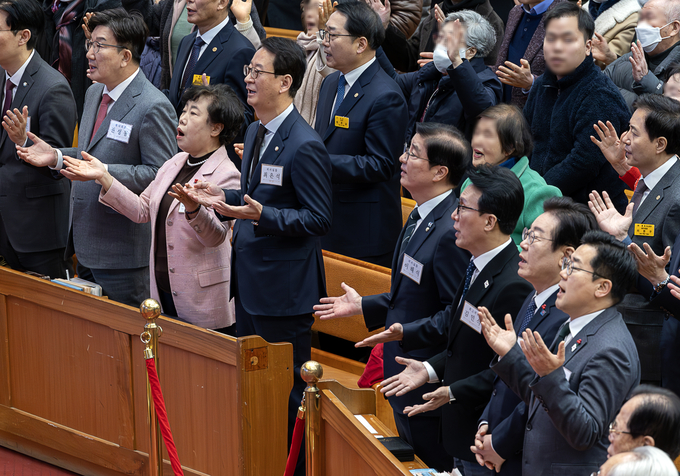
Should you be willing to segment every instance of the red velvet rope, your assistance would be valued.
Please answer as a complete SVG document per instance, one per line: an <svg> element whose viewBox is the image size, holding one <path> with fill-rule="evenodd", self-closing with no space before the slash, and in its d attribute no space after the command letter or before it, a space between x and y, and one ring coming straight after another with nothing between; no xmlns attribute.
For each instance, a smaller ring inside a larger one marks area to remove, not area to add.
<svg viewBox="0 0 680 476"><path fill-rule="evenodd" d="M184 476L172 435L168 419L165 405L157 373L154 358L146 359L147 372L153 400L161 431L171 463L172 468L175 476Z"/></svg>
<svg viewBox="0 0 680 476"><path fill-rule="evenodd" d="M304 433L304 419L296 418L293 436L290 450L284 474L284 476L293 476L297 464L302 442L302 438Z"/></svg>

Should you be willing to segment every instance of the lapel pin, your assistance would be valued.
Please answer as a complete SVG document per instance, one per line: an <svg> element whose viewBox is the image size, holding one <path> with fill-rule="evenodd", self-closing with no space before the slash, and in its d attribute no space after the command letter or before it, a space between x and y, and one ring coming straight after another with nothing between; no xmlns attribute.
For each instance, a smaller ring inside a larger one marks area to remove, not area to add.
<svg viewBox="0 0 680 476"><path fill-rule="evenodd" d="M428 232L433 224L432 222L429 222L427 226L425 231Z"/></svg>
<svg viewBox="0 0 680 476"><path fill-rule="evenodd" d="M27 82L23 82L23 86L26 87L27 86Z"/></svg>
<svg viewBox="0 0 680 476"><path fill-rule="evenodd" d="M279 149L279 148L277 145L275 148L275 151L278 151Z"/></svg>
<svg viewBox="0 0 680 476"><path fill-rule="evenodd" d="M577 347L577 344L574 344L571 349L571 352L574 352Z"/></svg>
<svg viewBox="0 0 680 476"><path fill-rule="evenodd" d="M657 195L656 200L659 200L660 199L660 195Z"/></svg>
<svg viewBox="0 0 680 476"><path fill-rule="evenodd" d="M487 288L488 288L489 284L488 280L487 279L484 283L484 287Z"/></svg>
<svg viewBox="0 0 680 476"><path fill-rule="evenodd" d="M354 96L355 98L358 97L358 93L355 93Z"/></svg>
<svg viewBox="0 0 680 476"><path fill-rule="evenodd" d="M216 52L217 50L217 48L215 47L213 47L212 52Z"/></svg>

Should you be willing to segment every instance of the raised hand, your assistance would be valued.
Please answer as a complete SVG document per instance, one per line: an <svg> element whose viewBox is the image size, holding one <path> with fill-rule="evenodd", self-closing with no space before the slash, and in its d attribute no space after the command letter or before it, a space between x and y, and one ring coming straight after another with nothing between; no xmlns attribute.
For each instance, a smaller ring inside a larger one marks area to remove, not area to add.
<svg viewBox="0 0 680 476"><path fill-rule="evenodd" d="M394 341L398 341L402 340L403 336L403 326L399 323L393 324L387 329L382 332L369 337L355 344L355 347L368 347L376 345L376 344Z"/></svg>
<svg viewBox="0 0 680 476"><path fill-rule="evenodd" d="M542 339L538 332L532 332L529 328L523 332L520 345L526 357L528 362L539 377L544 377L562 366L565 360L565 343L560 341L557 354L552 353Z"/></svg>
<svg viewBox="0 0 680 476"><path fill-rule="evenodd" d="M530 89L533 83L534 79L529 62L524 59L520 60L521 65L517 65L509 61L507 61L499 67L496 73L502 83L508 85L526 90Z"/></svg>
<svg viewBox="0 0 680 476"><path fill-rule="evenodd" d="M346 317L361 314L362 310L361 303L363 298L352 288L342 281L341 286L345 293L342 297L326 297L320 299L320 304L313 307L316 314L320 319L325 320Z"/></svg>
<svg viewBox="0 0 680 476"><path fill-rule="evenodd" d="M461 45L464 45L465 31L459 20L455 20L453 23L452 31L447 33L444 39L444 44L447 50L448 56L452 63L453 68L458 67L462 62L459 51Z"/></svg>
<svg viewBox="0 0 680 476"><path fill-rule="evenodd" d="M4 116L2 124L3 127L14 144L22 146L27 142L27 132L28 110L27 106L23 106L23 112L16 108L12 111L8 110Z"/></svg>
<svg viewBox="0 0 680 476"><path fill-rule="evenodd" d="M397 356L394 360L398 363L407 367L400 373L385 380L381 384L381 392L388 397L396 395L401 396L427 383L429 376L427 371L423 363L418 361Z"/></svg>
<svg viewBox="0 0 680 476"><path fill-rule="evenodd" d="M602 198L596 190L589 194L589 200L588 204L590 209L596 217L598 224L602 230L610 234L620 241L623 241L627 235L628 229L632 223L634 203L632 201L627 207L624 215L622 215L615 209L607 192L603 190Z"/></svg>
<svg viewBox="0 0 680 476"><path fill-rule="evenodd" d="M256 221L260 219L263 207L261 204L246 194L243 198L247 205L239 206L234 206L227 204L224 202L217 202L212 205L212 208L223 216L239 219L248 219Z"/></svg>
<svg viewBox="0 0 680 476"><path fill-rule="evenodd" d="M250 19L250 14L252 6L252 0L233 0L230 9L237 21L241 23L247 23Z"/></svg>
<svg viewBox="0 0 680 476"><path fill-rule="evenodd" d="M83 23L81 26L84 33L86 39L89 40L91 39L91 31L89 28L89 20L93 17L95 13L93 12L89 12L84 15L83 19Z"/></svg>
<svg viewBox="0 0 680 476"><path fill-rule="evenodd" d="M505 319L505 324L506 328L502 329L496 322L486 307L480 306L478 309L478 315L480 319L482 327L482 332L488 344L497 355L503 357L510 351L517 341L517 336L514 330L511 314L506 314Z"/></svg>
<svg viewBox="0 0 680 476"><path fill-rule="evenodd" d="M51 166L53 167L57 165L57 157L56 150L46 143L33 133L27 132L28 138L34 143L29 147L23 147L16 144L17 153L20 159L34 166L39 167Z"/></svg>
<svg viewBox="0 0 680 476"><path fill-rule="evenodd" d="M211 208L216 203L225 201L225 196L223 190L215 185L209 182L195 180L194 183L189 183L185 184L184 189L185 191L192 200L206 207Z"/></svg>
<svg viewBox="0 0 680 476"><path fill-rule="evenodd" d="M616 54L612 52L605 38L599 33L595 32L594 34L594 38L592 38L592 54L594 59L600 61L606 65L608 65L617 59Z"/></svg>
<svg viewBox="0 0 680 476"><path fill-rule="evenodd" d="M634 81L639 83L642 79L648 72L648 66L644 55L644 51L639 40L638 39L637 43L632 43L631 48L631 53L630 61L632 65L632 74Z"/></svg>
<svg viewBox="0 0 680 476"><path fill-rule="evenodd" d="M319 30L325 30L326 23L330 17L330 16L334 11L335 5L336 7L338 1L334 2L331 0L321 0L319 8L319 27L318 25Z"/></svg>
<svg viewBox="0 0 680 476"><path fill-rule="evenodd" d="M442 386L433 392L427 393L423 395L423 399L427 401L427 403L404 407L403 413L410 417L422 413L434 410L442 406L450 401L449 390L449 386Z"/></svg>
<svg viewBox="0 0 680 476"><path fill-rule="evenodd" d="M636 260L638 265L638 272L654 286L667 279L668 275L665 269L671 257L671 246L666 247L662 256L656 255L648 243L643 243L644 251L635 243L631 243L628 248L632 253Z"/></svg>
<svg viewBox="0 0 680 476"><path fill-rule="evenodd" d="M612 166L617 173L621 176L625 175L632 167L627 163L625 155L625 146L623 142L618 136L614 127L610 121L607 121L606 126L602 121L598 121L593 127L599 137L598 141L594 136L590 136L591 141L599 148L606 159ZM620 137L623 138L624 134Z"/></svg>
<svg viewBox="0 0 680 476"><path fill-rule="evenodd" d="M366 0L369 5L379 16L383 26L385 29L389 24L391 12L391 8L389 0L385 0L385 4L382 3L381 0Z"/></svg>
<svg viewBox="0 0 680 476"><path fill-rule="evenodd" d="M438 3L435 6L435 18L437 22L440 29L441 29L441 27L445 22L446 16Z"/></svg>

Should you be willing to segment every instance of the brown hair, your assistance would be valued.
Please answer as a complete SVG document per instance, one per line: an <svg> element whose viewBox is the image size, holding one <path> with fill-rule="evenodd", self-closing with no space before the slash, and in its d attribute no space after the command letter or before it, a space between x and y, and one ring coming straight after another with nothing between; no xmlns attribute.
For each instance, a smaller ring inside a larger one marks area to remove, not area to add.
<svg viewBox="0 0 680 476"><path fill-rule="evenodd" d="M529 125L524 117L522 112L517 106L506 104L498 104L487 109L478 116L495 120L497 132L503 152L510 154L518 158L531 155L533 148L533 142Z"/></svg>

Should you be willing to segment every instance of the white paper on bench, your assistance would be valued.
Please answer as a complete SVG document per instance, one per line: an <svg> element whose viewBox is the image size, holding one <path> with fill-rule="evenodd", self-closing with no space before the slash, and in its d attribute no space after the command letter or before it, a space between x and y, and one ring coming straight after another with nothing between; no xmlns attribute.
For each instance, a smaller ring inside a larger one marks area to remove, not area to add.
<svg viewBox="0 0 680 476"><path fill-rule="evenodd" d="M355 415L355 416L360 423L372 434L376 434L378 433L369 423L362 415Z"/></svg>

